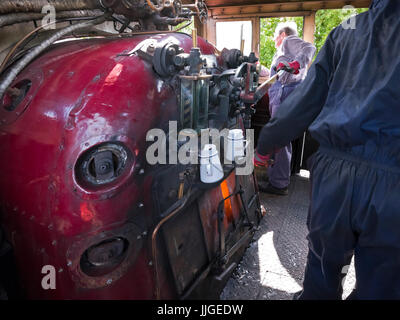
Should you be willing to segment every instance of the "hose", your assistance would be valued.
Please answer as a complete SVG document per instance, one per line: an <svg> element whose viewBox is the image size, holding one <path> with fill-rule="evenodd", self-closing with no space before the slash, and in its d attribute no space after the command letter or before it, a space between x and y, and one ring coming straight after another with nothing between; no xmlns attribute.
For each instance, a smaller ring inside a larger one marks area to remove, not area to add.
<svg viewBox="0 0 400 320"><path fill-rule="evenodd" d="M146 35L165 34L174 33L178 32L183 29L187 28L193 22L189 21L188 23L180 27L175 30L169 31L161 31L139 32L135 32L127 33L123 35L119 34L114 37L120 38L125 36L126 37L130 37L138 35ZM6 67L8 62L13 56L15 52L21 44L31 36L38 31L43 28L42 26L35 29L18 42L10 51L0 66L0 75ZM109 38L113 38L110 36L106 37ZM116 18L112 16L111 16L111 18Z"/></svg>
<svg viewBox="0 0 400 320"><path fill-rule="evenodd" d="M41 44L30 52L19 61L15 66L11 68L10 72L6 75L4 79L0 84L0 101L2 101L4 95L7 89L12 83L20 72L31 62L40 54L53 44L53 43L61 38L67 34L77 30L100 24L106 21L106 17L102 16L93 20L84 22L69 26L59 31L46 40Z"/></svg>
<svg viewBox="0 0 400 320"><path fill-rule="evenodd" d="M28 22L34 20L39 20L46 16L47 13L13 13L0 16L0 27L11 25L18 23ZM91 16L95 17L100 16L104 14L101 10L78 10L74 11L69 11L57 12L57 19L62 19L82 17L91 17Z"/></svg>
<svg viewBox="0 0 400 320"><path fill-rule="evenodd" d="M49 5L53 5L56 11L86 10L95 9L99 9L101 8L100 4L98 0L0 0L0 14L4 14L24 12L32 12L41 13L44 6Z"/></svg>
<svg viewBox="0 0 400 320"><path fill-rule="evenodd" d="M12 49L10 50L0 66L0 75L6 67L10 59L13 58L15 53L20 46L25 43L30 41L29 39L40 30L57 23L62 22L68 21L68 19L82 19L91 20L96 18L96 16L92 17L88 17L72 18L63 19L56 21L51 22L45 25L42 25L36 28L30 32L14 45Z"/></svg>

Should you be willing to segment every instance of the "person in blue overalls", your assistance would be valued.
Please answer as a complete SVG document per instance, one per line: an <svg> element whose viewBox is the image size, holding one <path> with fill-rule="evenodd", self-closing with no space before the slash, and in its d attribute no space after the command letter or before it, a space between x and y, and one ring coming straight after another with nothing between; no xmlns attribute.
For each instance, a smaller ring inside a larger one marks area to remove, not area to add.
<svg viewBox="0 0 400 320"><path fill-rule="evenodd" d="M273 117L282 103L301 82L306 77L308 66L315 54L316 48L310 43L304 41L297 36L297 27L295 22L279 23L275 32L275 43L277 51L273 59L272 66L270 74L273 75L282 68L291 68L293 73L285 72L272 86L269 90L269 109L271 117ZM274 165L268 168L268 182L264 181L259 181L259 187L260 191L274 194L283 195L287 194L290 181L292 149L291 142L281 148L273 155Z"/></svg>
<svg viewBox="0 0 400 320"><path fill-rule="evenodd" d="M355 28L346 28L342 25L332 31L303 83L289 96L271 120L262 130L255 157L255 165L267 164L269 154L275 149L283 146L308 128L312 136L321 144L311 163L311 199L308 220L308 237L309 249L302 292L298 295L298 299L342 299L342 280L354 254L357 286L351 297L357 299L400 299L400 97L400 1L386 0L373 0L370 10L357 16Z"/></svg>

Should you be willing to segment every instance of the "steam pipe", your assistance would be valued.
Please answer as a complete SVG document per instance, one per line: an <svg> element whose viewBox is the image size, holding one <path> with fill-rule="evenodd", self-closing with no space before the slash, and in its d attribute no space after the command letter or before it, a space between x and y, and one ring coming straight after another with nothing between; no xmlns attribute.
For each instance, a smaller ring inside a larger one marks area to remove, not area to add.
<svg viewBox="0 0 400 320"><path fill-rule="evenodd" d="M18 13L25 12L32 12L41 13L44 6L49 5L53 5L56 11L86 10L96 9L100 9L101 7L99 0L0 0L0 14Z"/></svg>
<svg viewBox="0 0 400 320"><path fill-rule="evenodd" d="M9 13L11 14L1 15L0 18L0 28L5 26L12 25L18 23L28 22L34 20L41 20L48 13ZM96 17L100 16L105 13L100 10L77 10L75 11L68 11L58 12L56 16L57 19L80 18L78 17Z"/></svg>
<svg viewBox="0 0 400 320"><path fill-rule="evenodd" d="M100 24L106 21L106 17L104 15L93 20L84 22L69 26L57 32L37 47L30 52L19 61L15 66L11 68L10 72L6 75L4 79L0 84L0 102L3 98L4 94L9 86L10 86L20 72L31 62L40 54L53 44L53 43L61 38L67 34L77 30Z"/></svg>

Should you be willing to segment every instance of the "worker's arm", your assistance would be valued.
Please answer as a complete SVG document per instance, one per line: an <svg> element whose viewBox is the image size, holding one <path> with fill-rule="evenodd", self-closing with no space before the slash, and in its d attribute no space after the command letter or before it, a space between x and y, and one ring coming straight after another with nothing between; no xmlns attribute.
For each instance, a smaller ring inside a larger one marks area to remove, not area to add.
<svg viewBox="0 0 400 320"><path fill-rule="evenodd" d="M281 105L274 116L263 128L260 134L257 147L258 153L262 155L268 154L286 145L291 141L297 138L305 131L318 115L325 103L329 89L329 83L334 71L335 61L339 57L335 57L334 31L328 37L324 46L311 67L306 78L295 90Z"/></svg>
<svg viewBox="0 0 400 320"><path fill-rule="evenodd" d="M294 46L298 48L299 48L296 55L294 60L299 62L300 64L300 68L307 68L314 56L316 51L316 47L313 44L309 43L298 38L292 40Z"/></svg>

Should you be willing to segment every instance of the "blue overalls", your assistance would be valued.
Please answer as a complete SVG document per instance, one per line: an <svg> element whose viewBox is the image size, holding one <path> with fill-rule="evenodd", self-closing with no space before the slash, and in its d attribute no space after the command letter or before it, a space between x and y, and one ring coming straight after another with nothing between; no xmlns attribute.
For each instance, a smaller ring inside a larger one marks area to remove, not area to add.
<svg viewBox="0 0 400 320"><path fill-rule="evenodd" d="M356 289L354 297L358 299L400 299L400 53L400 1L384 0L374 0L369 11L357 16L355 29L345 29L341 26L332 31L303 83L287 98L273 118L262 130L257 147L259 153L264 155L284 145L300 134L308 127L311 134L320 144L320 148L311 161L311 201L307 223L309 231L308 238L309 250L301 299L340 299L342 294L342 281L346 268L354 253L356 274Z"/></svg>

